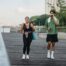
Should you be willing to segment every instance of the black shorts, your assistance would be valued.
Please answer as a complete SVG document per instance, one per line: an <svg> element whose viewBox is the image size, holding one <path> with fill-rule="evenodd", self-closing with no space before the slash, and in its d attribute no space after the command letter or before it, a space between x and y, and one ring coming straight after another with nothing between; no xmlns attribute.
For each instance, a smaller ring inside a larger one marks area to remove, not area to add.
<svg viewBox="0 0 66 66"><path fill-rule="evenodd" d="M54 42L58 42L58 39L57 34L47 34L47 36L46 41L49 42L49 41Z"/></svg>

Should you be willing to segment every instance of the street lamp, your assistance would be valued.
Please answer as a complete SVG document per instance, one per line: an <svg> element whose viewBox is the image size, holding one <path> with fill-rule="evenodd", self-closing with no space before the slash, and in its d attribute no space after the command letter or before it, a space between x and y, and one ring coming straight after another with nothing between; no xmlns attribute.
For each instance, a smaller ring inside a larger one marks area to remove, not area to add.
<svg viewBox="0 0 66 66"><path fill-rule="evenodd" d="M37 18L37 19L39 23L38 22L39 26L39 29L38 29L40 33L40 18Z"/></svg>

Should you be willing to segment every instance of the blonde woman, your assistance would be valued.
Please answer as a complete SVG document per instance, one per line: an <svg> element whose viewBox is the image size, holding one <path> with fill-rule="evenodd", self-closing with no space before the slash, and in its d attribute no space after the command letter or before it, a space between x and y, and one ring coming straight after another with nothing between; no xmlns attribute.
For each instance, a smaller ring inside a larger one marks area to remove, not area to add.
<svg viewBox="0 0 66 66"><path fill-rule="evenodd" d="M35 30L33 25L34 24L30 23L29 17L27 15L25 18L25 23L22 25L21 30L23 34L23 44L24 42L23 47L23 54L22 59L29 59L30 47L32 41L33 35L32 37L32 32ZM27 54L28 55L25 54L26 52Z"/></svg>

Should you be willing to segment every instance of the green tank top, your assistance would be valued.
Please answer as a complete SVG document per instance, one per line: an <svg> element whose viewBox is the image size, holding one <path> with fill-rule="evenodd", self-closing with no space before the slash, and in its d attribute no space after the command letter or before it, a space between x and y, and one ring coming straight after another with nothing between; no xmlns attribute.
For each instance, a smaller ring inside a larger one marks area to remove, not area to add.
<svg viewBox="0 0 66 66"><path fill-rule="evenodd" d="M53 20L50 20L50 22L48 22L48 18L45 23L45 27L46 25L47 29L50 29L46 31L48 32L46 33L51 34L57 34L58 32L57 28Z"/></svg>

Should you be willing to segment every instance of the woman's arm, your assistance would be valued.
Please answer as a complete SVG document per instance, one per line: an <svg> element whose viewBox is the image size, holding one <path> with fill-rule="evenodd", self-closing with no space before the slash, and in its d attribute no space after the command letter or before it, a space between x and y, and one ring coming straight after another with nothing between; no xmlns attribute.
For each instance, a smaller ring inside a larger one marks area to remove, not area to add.
<svg viewBox="0 0 66 66"><path fill-rule="evenodd" d="M24 25L23 23L20 28L20 33L24 33L23 27Z"/></svg>
<svg viewBox="0 0 66 66"><path fill-rule="evenodd" d="M31 28L32 26L33 31L35 31L34 25L31 23Z"/></svg>

